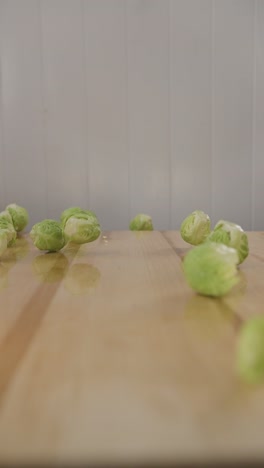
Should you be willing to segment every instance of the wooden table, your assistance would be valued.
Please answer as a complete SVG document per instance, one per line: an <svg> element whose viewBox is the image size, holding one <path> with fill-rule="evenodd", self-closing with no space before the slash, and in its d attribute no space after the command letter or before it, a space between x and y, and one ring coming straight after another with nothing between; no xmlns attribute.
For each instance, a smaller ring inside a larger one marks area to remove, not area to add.
<svg viewBox="0 0 264 468"><path fill-rule="evenodd" d="M253 387L240 382L234 372L234 355L237 335L243 321L264 312L264 233L249 233L250 255L240 269L241 281L230 294L221 299L213 299L195 295L187 285L182 272L181 260L188 247L181 239L178 232L129 232L118 231L106 233L91 245L71 246L58 253L44 254L37 250L26 235L18 239L15 247L9 249L3 257L0 268L0 463L73 463L131 464L154 463L201 463L264 459L264 385Z"/></svg>

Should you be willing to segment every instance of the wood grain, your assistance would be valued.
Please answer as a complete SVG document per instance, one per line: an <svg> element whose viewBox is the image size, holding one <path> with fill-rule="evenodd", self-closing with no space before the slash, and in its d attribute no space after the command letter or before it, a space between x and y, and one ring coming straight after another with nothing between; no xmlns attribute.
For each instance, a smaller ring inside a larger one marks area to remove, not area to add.
<svg viewBox="0 0 264 468"><path fill-rule="evenodd" d="M263 313L263 292L260 285L264 272L264 233L249 233L251 255L240 268L242 282L224 299L211 299L194 294L186 284L181 265L184 249L189 248L176 232L142 232L110 231L93 244L77 247L70 245L57 254L44 254L36 250L27 236L20 237L15 248L10 248L0 263L0 463L90 464L99 463L112 465L154 463L201 463L264 459L263 435L264 425L264 386L248 387L237 379L234 370L234 356L237 334L244 319Z"/></svg>

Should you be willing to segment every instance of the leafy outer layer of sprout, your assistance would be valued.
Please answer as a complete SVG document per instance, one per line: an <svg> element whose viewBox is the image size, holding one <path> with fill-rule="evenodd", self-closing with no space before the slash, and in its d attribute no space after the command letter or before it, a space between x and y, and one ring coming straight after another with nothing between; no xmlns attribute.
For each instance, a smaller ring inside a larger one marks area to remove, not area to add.
<svg viewBox="0 0 264 468"><path fill-rule="evenodd" d="M19 232L23 230L27 225L29 220L28 212L25 208L13 203L14 204L9 204L6 208L6 209L10 214L12 218L13 224L16 231Z"/></svg>
<svg viewBox="0 0 264 468"><path fill-rule="evenodd" d="M4 218L0 218L0 230L2 230L6 233L7 239L7 246L10 247L15 243L17 235L16 231L12 223L8 221L8 220Z"/></svg>
<svg viewBox="0 0 264 468"><path fill-rule="evenodd" d="M238 282L237 268L238 260L238 256L237 251L222 244L210 242L206 242L194 248L186 254L183 263L183 268L186 279L190 286L197 292L204 295L217 297L222 296L229 292L234 285Z"/></svg>
<svg viewBox="0 0 264 468"><path fill-rule="evenodd" d="M66 223L70 217L74 216L77 214L81 214L85 215L92 216L98 221L96 216L95 213L89 210L84 210L79 207L72 207L63 211L60 217L61 223L63 228L64 228Z"/></svg>
<svg viewBox="0 0 264 468"><path fill-rule="evenodd" d="M61 249L65 246L66 242L64 233L62 228L59 222L50 219L46 219L34 225L31 230L30 235L35 245L38 249L52 252L57 251Z"/></svg>
<svg viewBox="0 0 264 468"><path fill-rule="evenodd" d="M209 216L201 210L197 210L193 212L188 216L184 219L181 225L180 232L183 240L193 245L198 245L204 242L209 234L211 229L211 225Z"/></svg>
<svg viewBox="0 0 264 468"><path fill-rule="evenodd" d="M256 383L264 380L264 317L257 317L252 319L251 319L244 324L240 330L237 343L236 354L236 370L239 376L245 381L252 383Z"/></svg>
<svg viewBox="0 0 264 468"><path fill-rule="evenodd" d="M224 244L237 250L239 258L239 264L245 260L249 253L248 238L246 234L240 226L234 223L226 221L220 220L216 225L213 230L208 237L207 240L215 242L219 242Z"/></svg>
<svg viewBox="0 0 264 468"><path fill-rule="evenodd" d="M99 237L101 233L101 229L99 223L97 219L94 215L90 215L86 213L77 213L69 218L65 224L64 231L67 241L72 242L77 244L81 244L88 243L94 241Z"/></svg>
<svg viewBox="0 0 264 468"><path fill-rule="evenodd" d="M10 213L8 212L10 211L5 210L1 212L0 213L0 219L4 219L10 223L13 224L12 218Z"/></svg>
<svg viewBox="0 0 264 468"><path fill-rule="evenodd" d="M83 210L79 207L71 207L66 209L61 213L60 220L62 224L65 224L69 217L70 217L77 213L82 211Z"/></svg>
<svg viewBox="0 0 264 468"><path fill-rule="evenodd" d="M5 231L1 230L0 231L0 256L6 251L7 247L7 236Z"/></svg>
<svg viewBox="0 0 264 468"><path fill-rule="evenodd" d="M135 231L152 231L153 229L153 224L152 219L149 215L143 214L138 214L131 220L129 226L130 230Z"/></svg>

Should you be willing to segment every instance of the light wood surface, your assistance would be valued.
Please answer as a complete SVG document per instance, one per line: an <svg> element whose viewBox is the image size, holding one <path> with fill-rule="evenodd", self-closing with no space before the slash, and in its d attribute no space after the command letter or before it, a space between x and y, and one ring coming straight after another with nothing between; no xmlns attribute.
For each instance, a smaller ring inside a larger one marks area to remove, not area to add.
<svg viewBox="0 0 264 468"><path fill-rule="evenodd" d="M230 294L221 299L204 298L193 293L187 285L182 272L182 258L189 247L180 237L178 232L134 232L116 231L106 233L92 245L69 246L59 253L45 254L37 250L26 234L19 239L15 247L8 249L0 264L0 463L108 463L115 466L124 463L198 463L264 459L264 385L253 387L240 382L234 373L234 355L237 335L243 321L264 312L264 232L249 233L250 255L240 268L241 282Z"/></svg>

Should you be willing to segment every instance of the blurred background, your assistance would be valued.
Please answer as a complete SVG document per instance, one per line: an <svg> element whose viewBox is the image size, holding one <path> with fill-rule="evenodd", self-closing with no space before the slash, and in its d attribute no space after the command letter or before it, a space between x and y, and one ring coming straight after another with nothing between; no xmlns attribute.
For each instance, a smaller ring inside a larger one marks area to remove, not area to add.
<svg viewBox="0 0 264 468"><path fill-rule="evenodd" d="M26 206L30 215L30 225L47 217L57 219L64 208L78 205L95 211L104 229L127 229L130 218L141 211L152 215L155 229L176 229L191 211L201 208L211 216L213 223L222 217L238 223L245 229L264 230L264 0L0 0L0 209L13 202Z"/></svg>

